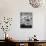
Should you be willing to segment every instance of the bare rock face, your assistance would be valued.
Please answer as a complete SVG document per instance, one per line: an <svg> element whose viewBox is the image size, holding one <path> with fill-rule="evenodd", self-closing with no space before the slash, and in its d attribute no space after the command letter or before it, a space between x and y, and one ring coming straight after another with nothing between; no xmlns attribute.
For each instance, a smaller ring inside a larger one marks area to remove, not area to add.
<svg viewBox="0 0 46 46"><path fill-rule="evenodd" d="M37 8L41 5L42 1L43 0L29 0L30 5L32 5L32 7Z"/></svg>

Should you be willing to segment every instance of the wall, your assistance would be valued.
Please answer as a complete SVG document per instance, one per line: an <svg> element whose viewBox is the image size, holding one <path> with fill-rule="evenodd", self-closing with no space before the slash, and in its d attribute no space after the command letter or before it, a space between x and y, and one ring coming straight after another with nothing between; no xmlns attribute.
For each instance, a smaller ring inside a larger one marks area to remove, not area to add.
<svg viewBox="0 0 46 46"><path fill-rule="evenodd" d="M46 12L46 8L42 7L38 8L35 8L31 7L28 0L0 0L0 18L5 16L8 17L13 17L13 20L12 25L10 31L7 32L9 33L15 38L18 40L26 40L30 38L28 37L32 37L35 33L36 34L38 39L40 40L44 40L45 38L45 33L46 35L45 30L46 30L45 27L45 20L46 22L45 17L46 13L44 12ZM29 29L21 29L20 26L20 12L32 12L33 14L33 28ZM1 39L2 39L2 35L0 38ZM2 32L1 30L1 32L0 35Z"/></svg>

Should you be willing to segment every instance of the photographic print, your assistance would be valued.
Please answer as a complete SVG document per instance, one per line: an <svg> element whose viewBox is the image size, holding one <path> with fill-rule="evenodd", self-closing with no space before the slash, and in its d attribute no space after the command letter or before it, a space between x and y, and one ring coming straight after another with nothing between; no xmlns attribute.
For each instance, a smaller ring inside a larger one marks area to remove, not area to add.
<svg viewBox="0 0 46 46"><path fill-rule="evenodd" d="M32 13L28 12L21 12L20 15L20 28L32 28L32 22L33 16L32 18Z"/></svg>

